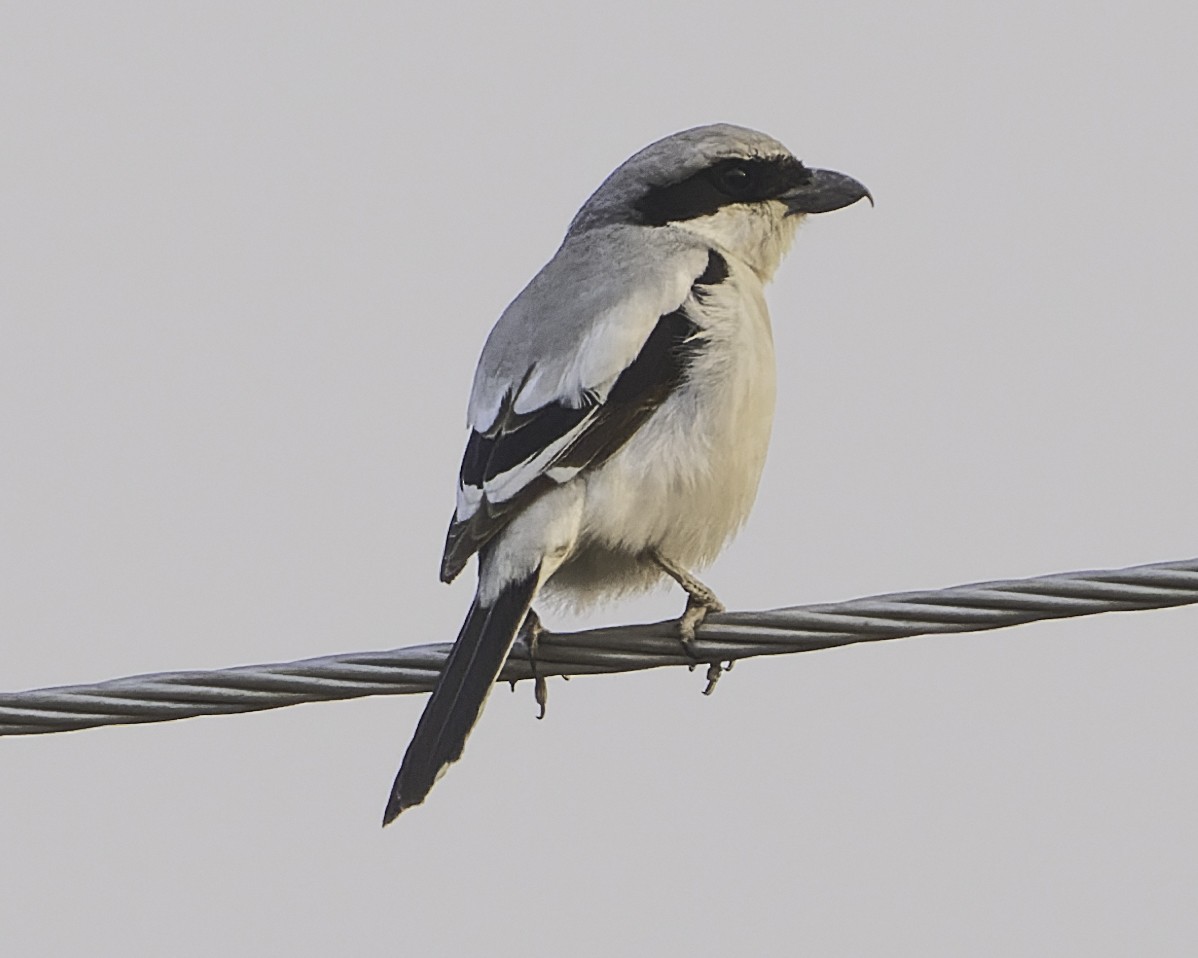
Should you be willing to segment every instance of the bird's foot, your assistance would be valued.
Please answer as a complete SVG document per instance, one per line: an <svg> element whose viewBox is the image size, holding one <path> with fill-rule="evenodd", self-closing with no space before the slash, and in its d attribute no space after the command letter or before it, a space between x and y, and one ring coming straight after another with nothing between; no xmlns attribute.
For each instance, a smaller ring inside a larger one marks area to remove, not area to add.
<svg viewBox="0 0 1198 958"><path fill-rule="evenodd" d="M534 699L539 707L538 720L544 719L547 710L548 690L546 681L539 671L536 654L540 636L545 631L537 614L530 608L521 629L528 653L529 664L534 684Z"/></svg>
<svg viewBox="0 0 1198 958"><path fill-rule="evenodd" d="M691 672L700 664L695 647L696 631L710 613L725 612L725 607L712 590L686 570L654 549L649 557L687 593L687 605L677 624L680 641L689 660ZM710 695L725 668L718 662L709 663L705 695Z"/></svg>
<svg viewBox="0 0 1198 958"><path fill-rule="evenodd" d="M679 637L688 656L697 664L695 651L696 631L706 618L709 613L725 611L725 607L716 597L712 591L695 580L700 590L692 591L688 590L688 600L683 614L678 621Z"/></svg>

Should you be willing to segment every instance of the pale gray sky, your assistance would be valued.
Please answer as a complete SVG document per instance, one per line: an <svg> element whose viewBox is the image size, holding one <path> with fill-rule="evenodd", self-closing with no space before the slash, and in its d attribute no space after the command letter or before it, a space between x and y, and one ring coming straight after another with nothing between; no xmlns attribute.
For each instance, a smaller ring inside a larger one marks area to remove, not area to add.
<svg viewBox="0 0 1198 958"><path fill-rule="evenodd" d="M1198 554L1196 391L1198 240L1195 13L1182 3L625 3L567 6L242 3L7 4L0 20L0 675L11 690L178 668L205 668L452 639L473 586L436 582L473 365L489 324L552 252L579 203L626 155L665 133L719 119L764 129L811 163L857 175L879 201L810 221L771 291L780 369L779 414L760 499L749 526L706 577L732 608L757 608L1004 577L1185 558ZM530 690L495 695L465 757L422 807L380 832L382 804L423 698L382 699L0 742L0 934L7 954L441 954L1190 955L1198 896L1198 612L1177 609L745 662L706 700L700 676L680 670L553 683L548 720L536 723ZM673 615L679 597L668 592L605 611L595 622Z"/></svg>

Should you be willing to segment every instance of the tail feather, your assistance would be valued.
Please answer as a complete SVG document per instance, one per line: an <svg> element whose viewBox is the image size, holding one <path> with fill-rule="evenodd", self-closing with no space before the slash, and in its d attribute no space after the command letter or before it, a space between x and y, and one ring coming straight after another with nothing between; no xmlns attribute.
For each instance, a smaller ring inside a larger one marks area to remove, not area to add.
<svg viewBox="0 0 1198 958"><path fill-rule="evenodd" d="M531 605L539 579L539 569L526 578L508 585L490 606L482 606L476 596L419 722L406 752L386 807L383 824L389 824L406 808L421 803L445 769L461 757L466 740L478 719Z"/></svg>

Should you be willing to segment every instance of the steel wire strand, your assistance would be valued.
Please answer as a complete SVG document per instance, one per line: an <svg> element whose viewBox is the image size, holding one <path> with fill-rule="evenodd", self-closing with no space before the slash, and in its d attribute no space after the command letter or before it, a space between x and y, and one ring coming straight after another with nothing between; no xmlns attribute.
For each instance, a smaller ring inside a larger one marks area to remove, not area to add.
<svg viewBox="0 0 1198 958"><path fill-rule="evenodd" d="M702 662L727 662L758 655L795 653L918 635L975 632L1043 620L1119 611L1158 609L1198 603L1198 558L1115 570L1078 572L971 584L941 590L887 594L844 602L711 615L698 631L695 653ZM450 646L437 644L382 651L341 654L286 663L132 676L98 683L0 694L0 736L76 730L104 725L156 722L203 715L249 712L310 702L428 691L433 687ZM541 635L536 661L542 676L610 673L692 663L683 650L672 621ZM500 680L511 682L531 678L526 650L518 646L505 667Z"/></svg>

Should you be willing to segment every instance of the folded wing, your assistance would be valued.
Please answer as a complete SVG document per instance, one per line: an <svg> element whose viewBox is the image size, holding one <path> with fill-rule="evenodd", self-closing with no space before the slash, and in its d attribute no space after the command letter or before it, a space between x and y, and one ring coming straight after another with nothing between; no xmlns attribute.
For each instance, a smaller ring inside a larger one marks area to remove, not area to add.
<svg viewBox="0 0 1198 958"><path fill-rule="evenodd" d="M472 398L472 429L461 465L457 508L448 532L441 573L442 581L452 581L472 556L540 495L606 460L625 443L684 380L690 356L701 340L701 332L686 312L692 286L712 273L710 260L720 254L691 246L674 250L651 270L626 270L622 284L617 276L595 277L571 269L566 246L503 315L484 351ZM588 307L576 314L539 316L533 311L550 306L565 309ZM567 277L579 296L571 301L553 281ZM596 258L592 249L584 261L609 265L619 257Z"/></svg>

